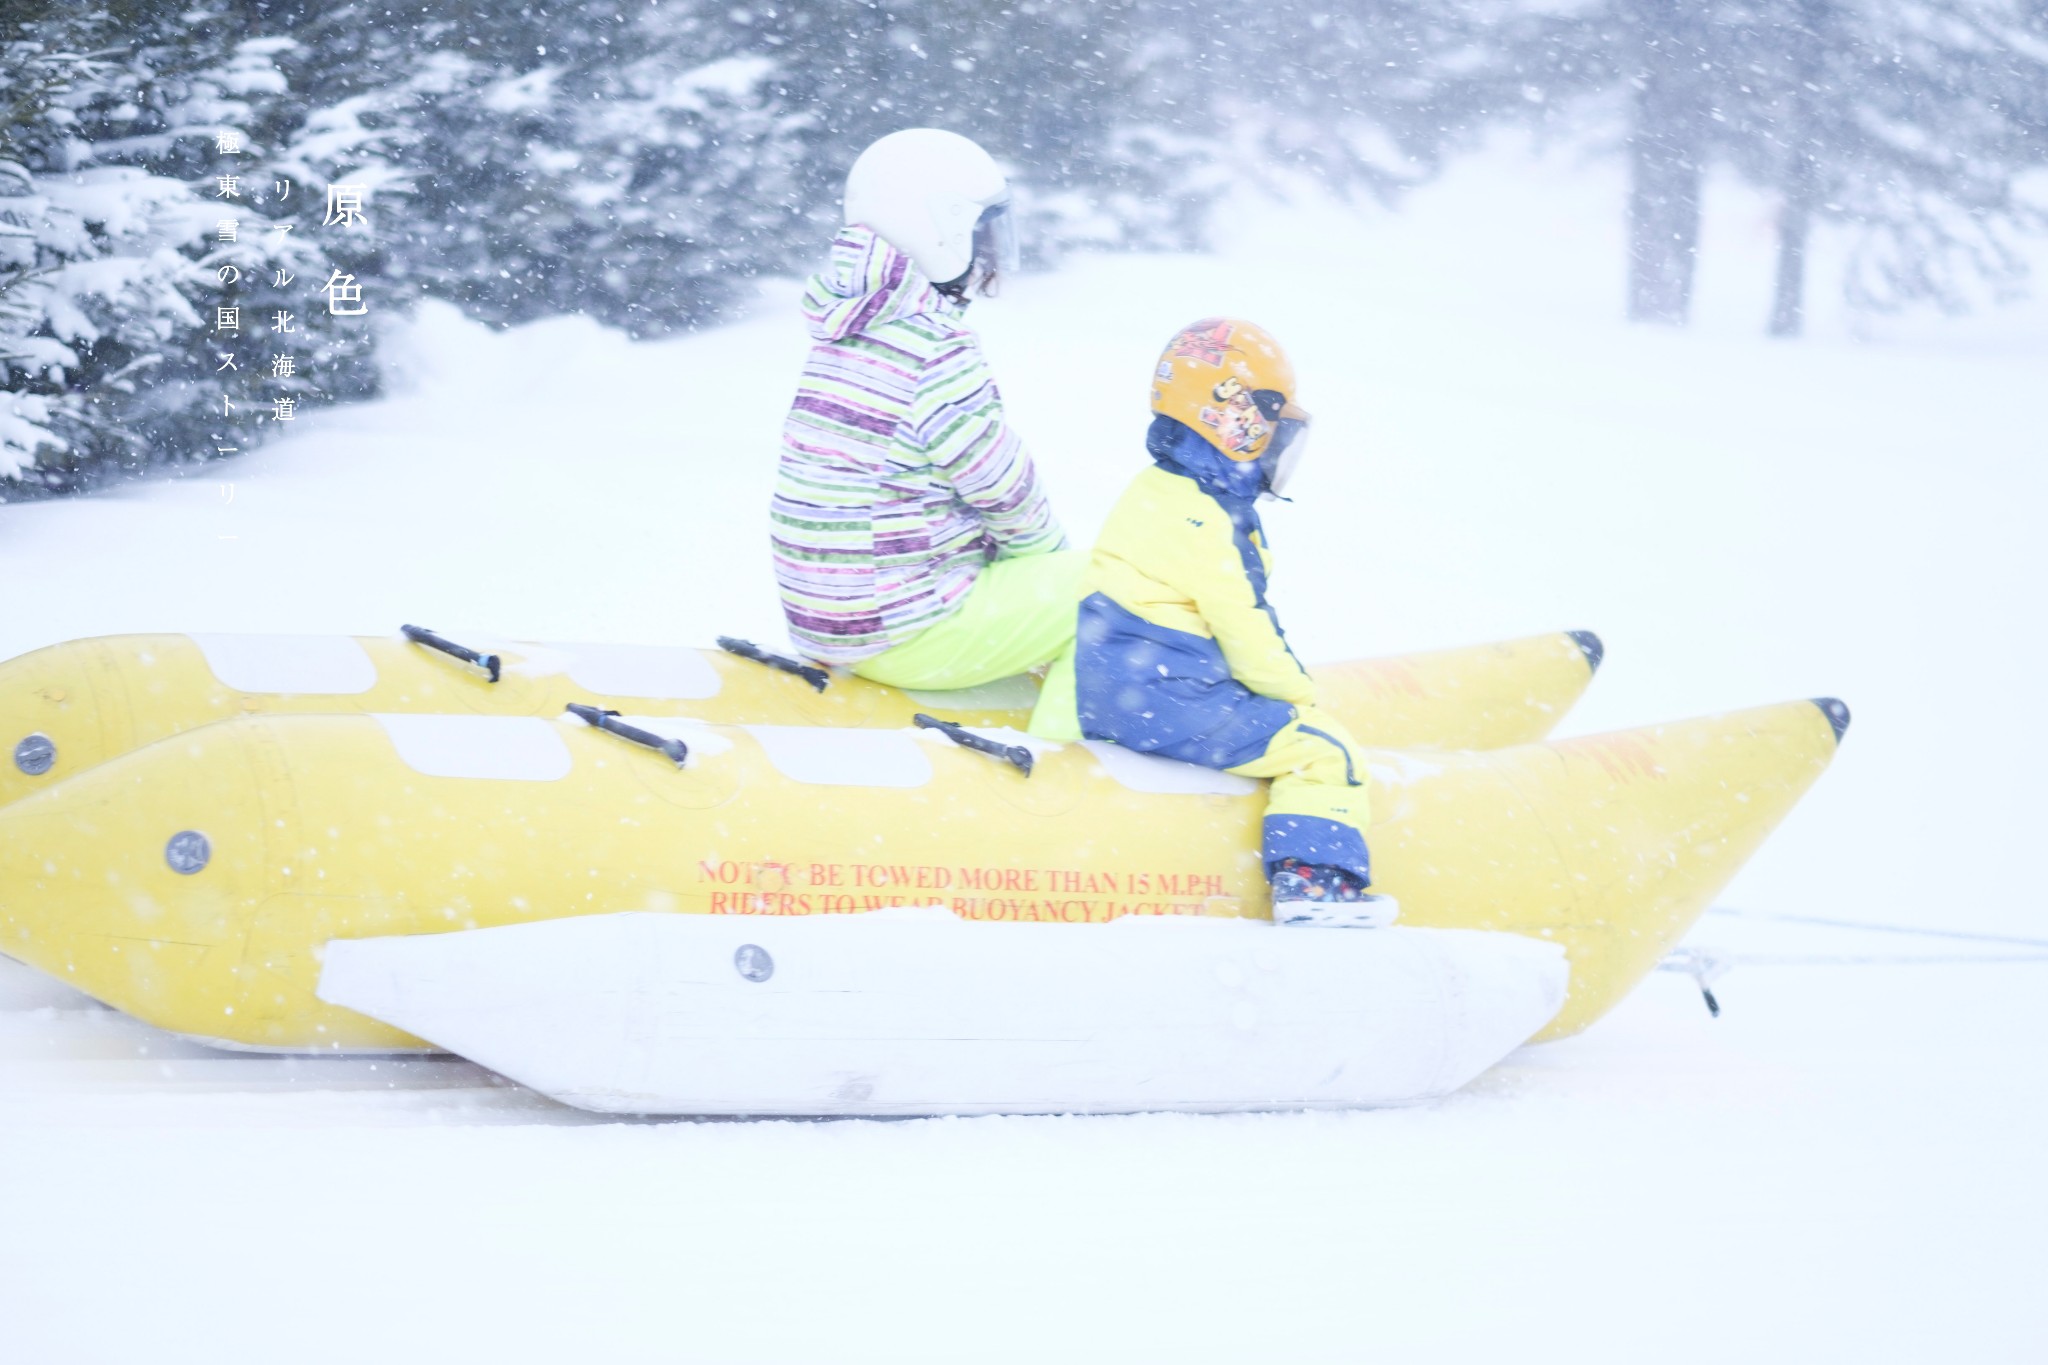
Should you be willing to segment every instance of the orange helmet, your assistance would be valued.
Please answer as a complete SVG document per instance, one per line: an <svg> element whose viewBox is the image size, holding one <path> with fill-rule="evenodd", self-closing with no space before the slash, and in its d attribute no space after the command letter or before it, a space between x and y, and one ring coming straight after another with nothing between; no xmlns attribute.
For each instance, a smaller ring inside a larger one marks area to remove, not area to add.
<svg viewBox="0 0 2048 1365"><path fill-rule="evenodd" d="M1309 415L1295 404L1296 382L1293 368L1281 348L1263 329L1239 319L1209 318L1191 324L1172 338L1156 364L1151 409L1199 432L1226 457L1241 464L1259 460L1272 446L1294 445Z"/></svg>

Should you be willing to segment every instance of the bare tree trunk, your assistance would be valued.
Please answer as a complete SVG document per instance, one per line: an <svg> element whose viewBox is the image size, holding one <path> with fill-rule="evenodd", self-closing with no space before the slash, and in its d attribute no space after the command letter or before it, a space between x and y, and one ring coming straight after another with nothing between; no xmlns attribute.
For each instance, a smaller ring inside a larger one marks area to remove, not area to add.
<svg viewBox="0 0 2048 1365"><path fill-rule="evenodd" d="M1815 176L1811 153L1803 145L1792 148L1778 223L1778 244L1773 301L1767 332L1774 337L1798 337L1802 332L1806 254L1810 228Z"/></svg>
<svg viewBox="0 0 2048 1365"><path fill-rule="evenodd" d="M1791 44L1791 95L1787 126L1789 141L1783 175L1783 200L1778 223L1778 246L1773 303L1767 332L1774 337L1796 337L1802 333L1806 257L1813 210L1819 189L1819 170L1816 153L1816 83L1819 72L1819 23L1823 20L1821 0L1802 0L1797 7L1799 24L1786 35Z"/></svg>
<svg viewBox="0 0 2048 1365"><path fill-rule="evenodd" d="M1652 47L1634 99L1634 122L1628 133L1628 316L1631 321L1656 321L1682 328L1692 308L1692 278L1700 253L1700 181L1706 148L1706 99L1698 81L1677 68L1677 56Z"/></svg>

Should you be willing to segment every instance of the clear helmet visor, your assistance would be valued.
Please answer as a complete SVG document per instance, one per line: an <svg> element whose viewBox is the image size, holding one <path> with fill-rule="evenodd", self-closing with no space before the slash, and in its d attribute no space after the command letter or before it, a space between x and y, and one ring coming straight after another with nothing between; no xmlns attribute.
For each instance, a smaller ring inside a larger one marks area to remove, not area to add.
<svg viewBox="0 0 2048 1365"><path fill-rule="evenodd" d="M979 293L988 296L995 294L999 281L1015 274L1020 266L1020 251L1014 216L1007 199L984 208L977 221L973 237L973 252L969 275Z"/></svg>
<svg viewBox="0 0 2048 1365"><path fill-rule="evenodd" d="M1259 465L1264 477L1264 491L1269 496L1282 497L1300 464L1308 439L1309 420L1306 413L1279 417L1267 448L1259 457Z"/></svg>

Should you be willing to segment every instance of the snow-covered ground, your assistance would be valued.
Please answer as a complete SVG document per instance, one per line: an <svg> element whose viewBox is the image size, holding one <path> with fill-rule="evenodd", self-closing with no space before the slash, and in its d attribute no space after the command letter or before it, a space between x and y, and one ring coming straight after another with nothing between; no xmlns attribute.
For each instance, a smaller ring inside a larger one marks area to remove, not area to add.
<svg viewBox="0 0 2048 1365"><path fill-rule="evenodd" d="M1609 662L1566 730L1579 733L1824 692L1847 698L1857 719L1832 770L1691 938L1738 961L1713 1021L1688 978L1663 972L1585 1037L1518 1054L1456 1100L1422 1109L1352 1115L807 1124L606 1124L547 1105L461 1062L235 1058L166 1039L0 962L0 1356L21 1361L472 1359L1350 1359L2040 1359L2048 1123L2048 925L2032 870L2048 741L2030 713L2048 665L2041 629L2048 307L1856 328L1825 297L1814 339L1767 343L1768 205L1717 190L1696 328L1678 334L1621 325L1619 187L1611 167L1500 155L1467 165L1395 216L1247 205L1215 256L1082 258L974 314L1069 526L1085 539L1138 462L1148 363L1176 325L1218 311L1255 316L1294 351L1319 428L1297 504L1272 512L1276 602L1306 658L1383 653L1579 626L1605 635ZM779 283L748 321L688 340L640 346L575 319L494 334L433 308L403 333L400 392L386 402L302 418L292 436L241 462L87 499L0 507L0 657L71 637L127 630L390 631L401 621L543 638L670 642L780 633L761 528L778 424L805 341ZM1915 926L1964 939L1808 925L1791 916Z"/></svg>

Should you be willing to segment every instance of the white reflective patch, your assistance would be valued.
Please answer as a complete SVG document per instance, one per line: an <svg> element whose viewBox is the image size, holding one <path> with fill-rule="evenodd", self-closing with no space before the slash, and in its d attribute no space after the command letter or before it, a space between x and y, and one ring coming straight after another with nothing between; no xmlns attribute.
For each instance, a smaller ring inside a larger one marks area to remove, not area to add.
<svg viewBox="0 0 2048 1365"><path fill-rule="evenodd" d="M281 635L193 634L188 637L201 651L216 680L229 688L252 693L361 694L378 683L377 668L359 642L352 637L335 635Z"/></svg>
<svg viewBox="0 0 2048 1365"><path fill-rule="evenodd" d="M1098 741L1083 741L1083 746L1095 755L1109 775L1128 789L1147 794L1211 794L1231 796L1254 794L1260 785L1254 780L1180 761L1161 758Z"/></svg>
<svg viewBox="0 0 2048 1365"><path fill-rule="evenodd" d="M402 760L419 773L440 777L538 781L555 781L567 776L572 768L571 752L558 729L542 718L379 713L374 716L386 732Z"/></svg>
<svg viewBox="0 0 2048 1365"><path fill-rule="evenodd" d="M559 647L526 641L504 640L489 636L458 635L454 637L483 653L497 653L503 656L503 667L507 674L531 677L550 677L564 673L570 661L569 654Z"/></svg>
<svg viewBox="0 0 2048 1365"><path fill-rule="evenodd" d="M1028 673L998 680L975 687L946 691L914 690L906 689L906 695L921 705L952 710L1030 710L1036 703L1039 690L1037 680Z"/></svg>
<svg viewBox="0 0 2048 1365"><path fill-rule="evenodd" d="M756 739L775 768L790 779L811 784L906 788L927 785L934 775L931 763L915 732L756 725L743 727Z"/></svg>
<svg viewBox="0 0 2048 1365"><path fill-rule="evenodd" d="M608 644L550 644L548 648L565 656L565 669L570 679L579 686L608 696L674 700L702 700L718 696L722 685L719 674L698 649Z"/></svg>

